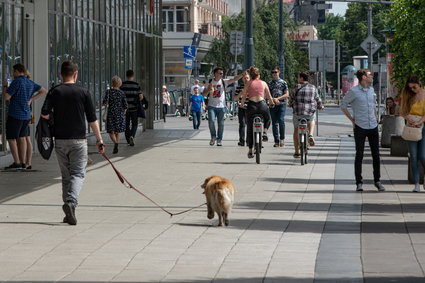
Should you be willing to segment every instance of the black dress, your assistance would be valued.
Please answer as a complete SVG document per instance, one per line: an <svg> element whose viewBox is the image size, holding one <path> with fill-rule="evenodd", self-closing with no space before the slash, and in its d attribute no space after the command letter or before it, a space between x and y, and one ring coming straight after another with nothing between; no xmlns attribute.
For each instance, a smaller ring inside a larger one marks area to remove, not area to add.
<svg viewBox="0 0 425 283"><path fill-rule="evenodd" d="M112 132L116 132L120 133L125 131L126 128L125 123L125 111L128 107L127 100L126 102L126 97L123 91L114 89L111 89L106 91L103 101L103 104L108 104L108 109L106 126L106 130L108 133Z"/></svg>

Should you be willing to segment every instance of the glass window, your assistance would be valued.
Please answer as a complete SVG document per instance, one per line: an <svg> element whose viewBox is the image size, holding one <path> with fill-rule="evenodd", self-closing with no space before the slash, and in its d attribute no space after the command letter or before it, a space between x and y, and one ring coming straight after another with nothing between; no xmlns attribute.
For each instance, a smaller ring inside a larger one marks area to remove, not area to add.
<svg viewBox="0 0 425 283"><path fill-rule="evenodd" d="M22 40L23 36L22 25L22 20L23 8L19 7L15 7L15 19L14 17L15 25L14 23L15 28L15 32L14 39L15 39L14 46L15 44L14 53L14 64L21 63L23 62L22 55Z"/></svg>
<svg viewBox="0 0 425 283"><path fill-rule="evenodd" d="M2 81L7 78L6 77L2 75L4 74L3 69L3 48L4 32L3 30L5 22L4 23L3 12L4 4L0 2L0 51L1 49L0 56L0 80ZM5 150L6 140L4 133L5 133L5 113L6 109L5 108L4 99L0 99L0 151L4 151Z"/></svg>
<svg viewBox="0 0 425 283"><path fill-rule="evenodd" d="M56 8L56 0L49 0L48 6L49 10L50 10L54 11Z"/></svg>

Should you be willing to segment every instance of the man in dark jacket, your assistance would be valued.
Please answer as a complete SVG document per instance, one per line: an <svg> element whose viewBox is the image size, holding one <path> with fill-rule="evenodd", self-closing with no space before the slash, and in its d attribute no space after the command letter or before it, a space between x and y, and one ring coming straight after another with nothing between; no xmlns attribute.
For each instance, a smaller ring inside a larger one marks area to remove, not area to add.
<svg viewBox="0 0 425 283"><path fill-rule="evenodd" d="M134 81L135 75L133 70L127 70L126 75L126 81L123 82L120 88L125 94L126 96L128 107L126 114L126 126L125 135L127 142L130 146L134 146L134 138L136 134L138 126L138 112L137 114L138 105L143 98L143 93L142 95L141 89L138 83Z"/></svg>

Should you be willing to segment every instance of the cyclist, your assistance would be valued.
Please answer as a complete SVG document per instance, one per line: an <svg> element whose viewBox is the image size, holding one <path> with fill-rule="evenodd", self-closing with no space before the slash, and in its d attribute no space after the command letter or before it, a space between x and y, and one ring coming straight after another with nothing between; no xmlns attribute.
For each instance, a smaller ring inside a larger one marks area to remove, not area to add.
<svg viewBox="0 0 425 283"><path fill-rule="evenodd" d="M241 105L243 105L248 98L247 115L247 140L249 149L248 154L248 158L253 158L253 120L254 116L259 114L263 117L264 123L264 129L268 129L271 121L269 109L265 100L265 96L270 101L270 105L272 108L275 104L269 90L267 83L260 79L260 70L256 67L252 67L248 70L251 80L247 84L242 97ZM265 131L262 136L266 135Z"/></svg>
<svg viewBox="0 0 425 283"><path fill-rule="evenodd" d="M310 146L315 146L315 141L313 137L314 132L315 120L315 114L317 109L324 109L316 87L308 82L309 76L307 72L299 72L298 77L298 83L297 87L294 92L290 95L289 100L289 106L293 108L293 113L294 135L293 135L295 151L294 158L299 158L300 156L299 150L298 133L298 129L299 119L304 118L308 121L309 134L308 141Z"/></svg>

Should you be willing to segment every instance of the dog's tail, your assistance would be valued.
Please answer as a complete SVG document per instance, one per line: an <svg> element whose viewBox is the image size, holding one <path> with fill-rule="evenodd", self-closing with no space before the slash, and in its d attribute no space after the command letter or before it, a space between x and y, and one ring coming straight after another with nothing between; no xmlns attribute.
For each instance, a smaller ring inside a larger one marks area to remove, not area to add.
<svg viewBox="0 0 425 283"><path fill-rule="evenodd" d="M231 189L224 185L225 186L218 186L217 190L214 192L216 192L216 196L215 196L220 207L223 212L230 213L234 199L234 197L232 193L231 194Z"/></svg>

